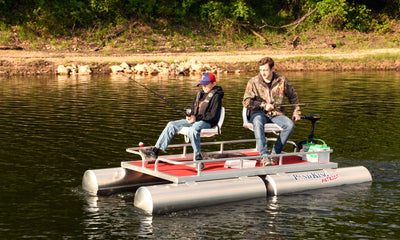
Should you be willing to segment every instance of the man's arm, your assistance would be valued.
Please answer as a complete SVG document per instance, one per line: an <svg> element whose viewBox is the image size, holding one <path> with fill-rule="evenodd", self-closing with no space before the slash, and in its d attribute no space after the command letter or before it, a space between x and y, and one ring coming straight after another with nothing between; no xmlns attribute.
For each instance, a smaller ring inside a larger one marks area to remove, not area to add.
<svg viewBox="0 0 400 240"><path fill-rule="evenodd" d="M298 96L292 85L291 85L289 81L286 81L285 92L285 94L288 98L291 105L292 103L293 107L293 112L292 119L293 121L297 121L300 120L301 114L300 106L296 104L299 104Z"/></svg>
<svg viewBox="0 0 400 240"><path fill-rule="evenodd" d="M259 110L261 106L262 108L263 101L261 97L257 93L257 88L252 80L250 80L247 84L244 95L242 103L245 108L253 110Z"/></svg>

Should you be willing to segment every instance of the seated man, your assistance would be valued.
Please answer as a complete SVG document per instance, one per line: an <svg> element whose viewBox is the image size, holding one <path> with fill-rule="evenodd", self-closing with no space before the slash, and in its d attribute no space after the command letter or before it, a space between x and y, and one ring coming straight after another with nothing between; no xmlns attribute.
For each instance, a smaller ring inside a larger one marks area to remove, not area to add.
<svg viewBox="0 0 400 240"><path fill-rule="evenodd" d="M191 112L183 119L169 122L163 131L154 147L148 150L139 150L143 156L148 157L153 160L157 159L158 155L160 149L164 151L166 150L168 145L176 133L184 127L189 127L189 137L195 156L195 160L202 160L200 141L200 133L202 129L209 128L217 125L221 113L222 99L224 95L222 88L216 85L216 81L215 76L211 73L206 73L202 75L200 82L197 86L203 86L198 92L191 105ZM201 164L201 169L204 169L204 164Z"/></svg>
<svg viewBox="0 0 400 240"><path fill-rule="evenodd" d="M284 146L294 130L295 125L293 121L297 121L301 119L300 115L301 115L297 94L287 78L274 72L274 62L270 57L265 57L258 62L260 73L248 81L244 95L243 104L244 107L250 110L250 122L253 124L256 143L260 156L272 154L280 154ZM267 141L264 130L264 125L267 123L274 123L278 125L283 129L278 138L271 152L268 151ZM284 101L284 96L288 97L290 104L293 104L293 115L291 120L284 115ZM262 162L263 166L273 165L276 161L269 157L263 157Z"/></svg>

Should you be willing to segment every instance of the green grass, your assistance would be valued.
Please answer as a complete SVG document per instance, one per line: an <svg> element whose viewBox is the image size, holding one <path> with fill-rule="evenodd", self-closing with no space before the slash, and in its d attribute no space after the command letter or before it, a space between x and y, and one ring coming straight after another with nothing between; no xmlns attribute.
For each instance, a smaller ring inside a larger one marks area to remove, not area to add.
<svg viewBox="0 0 400 240"><path fill-rule="evenodd" d="M371 60L371 59L377 61L388 60L395 61L400 60L400 54L396 53L380 53L378 54L368 55L360 59L362 61L363 61L367 62Z"/></svg>
<svg viewBox="0 0 400 240"><path fill-rule="evenodd" d="M75 37L84 43L79 45L79 51L89 51L93 46L98 45L105 39L110 39L105 42L106 46L111 47L113 53L118 52L150 52L155 53L159 51L197 51L201 52L214 51L223 51L248 50L253 51L271 49L293 50L289 42L299 33L299 49L304 52L310 52L331 51L327 44L336 43L335 52L348 51L376 48L400 48L400 30L396 31L374 32L367 34L360 33L353 31L334 31L316 26L300 26L294 31L289 33L284 30L262 29L256 31L273 45L266 45L263 40L246 29L234 27L218 32L213 32L205 26L192 27L176 26L146 26L142 24L133 26L124 26L126 30L117 37L113 35L115 30L122 26L106 26L89 28L76 33ZM40 50L41 47L49 44L56 49L66 51L72 51L75 44L74 39L70 37L59 37L43 35L36 33L28 27L17 27L15 31L20 40L27 41L31 49ZM5 45L13 41L13 32L10 27L0 22L0 44Z"/></svg>
<svg viewBox="0 0 400 240"><path fill-rule="evenodd" d="M0 45L7 45L11 40L11 33L7 32L4 32L0 34Z"/></svg>
<svg viewBox="0 0 400 240"><path fill-rule="evenodd" d="M341 64L348 65L354 64L358 65L377 64L380 62L385 61L390 61L394 62L399 60L400 58L400 54L398 53L381 53L379 54L373 54L358 58L333 58L317 56L312 56L290 57L279 61L281 62L305 62L309 64L315 64L317 65L328 64L336 62L340 62Z"/></svg>

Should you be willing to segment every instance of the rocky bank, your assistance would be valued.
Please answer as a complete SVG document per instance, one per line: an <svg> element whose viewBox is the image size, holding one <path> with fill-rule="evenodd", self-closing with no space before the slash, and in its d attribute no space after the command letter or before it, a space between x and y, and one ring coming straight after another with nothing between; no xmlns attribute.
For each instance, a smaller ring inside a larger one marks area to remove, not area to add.
<svg viewBox="0 0 400 240"><path fill-rule="evenodd" d="M387 71L400 71L400 49L394 48L380 49L349 51L329 50L314 52L308 52L284 50L270 50L223 52L208 52L136 54L124 54L104 55L93 53L81 53L38 51L0 50L0 75L27 75L50 74L115 74L124 73L146 75L175 75L180 74L184 75L197 74L207 71L218 73L243 73L255 71L257 67L257 61L266 55L275 59L277 71ZM373 58L378 55L382 57Z"/></svg>

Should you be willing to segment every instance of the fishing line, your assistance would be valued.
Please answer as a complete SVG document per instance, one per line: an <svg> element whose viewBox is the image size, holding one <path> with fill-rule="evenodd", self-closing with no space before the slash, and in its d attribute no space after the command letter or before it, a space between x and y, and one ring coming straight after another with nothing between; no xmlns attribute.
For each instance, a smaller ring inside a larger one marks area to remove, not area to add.
<svg viewBox="0 0 400 240"><path fill-rule="evenodd" d="M152 93L156 96L163 100L163 101L167 103L182 113L186 116L187 116L187 115L183 110L176 106L172 103L167 100L163 97L154 91L142 84L138 82L131 77L129 75L128 79L132 80L136 83Z"/></svg>
<svg viewBox="0 0 400 240"><path fill-rule="evenodd" d="M288 104L278 105L283 107L294 106L302 106L315 105L334 104L355 104L374 103L388 103L393 104L391 103L399 104L400 102L398 101L389 101L371 100L367 100L363 101L336 101L324 102L306 103L292 104Z"/></svg>

